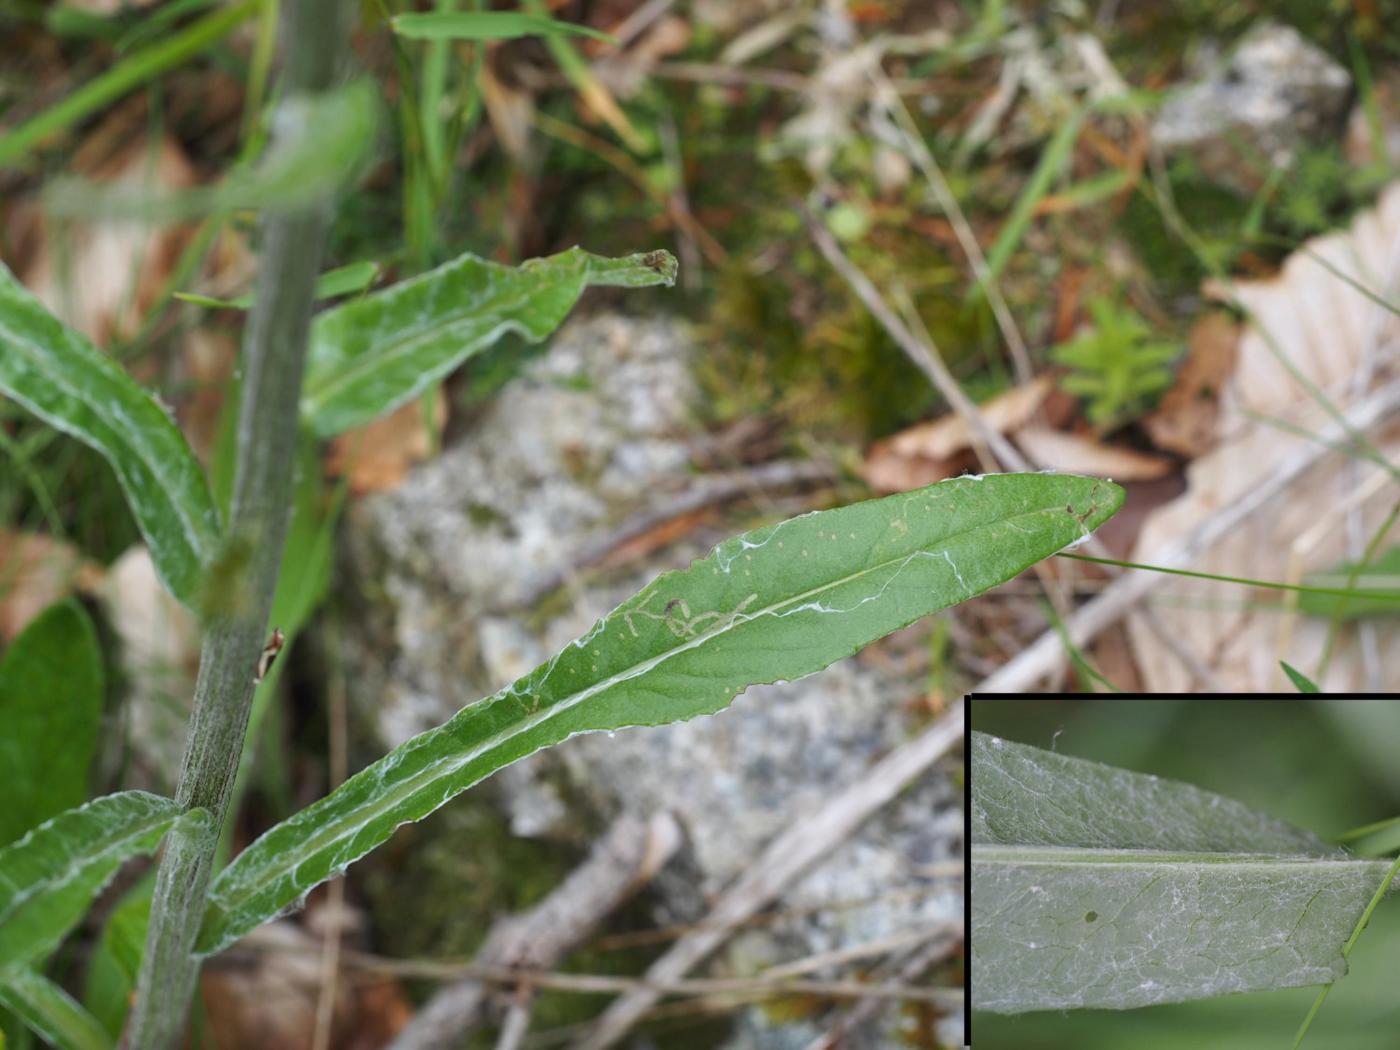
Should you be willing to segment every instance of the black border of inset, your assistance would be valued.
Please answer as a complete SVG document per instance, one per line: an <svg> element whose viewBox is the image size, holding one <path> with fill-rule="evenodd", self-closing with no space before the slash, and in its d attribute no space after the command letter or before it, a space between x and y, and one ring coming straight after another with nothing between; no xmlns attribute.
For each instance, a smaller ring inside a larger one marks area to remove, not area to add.
<svg viewBox="0 0 1400 1050"><path fill-rule="evenodd" d="M964 694L963 764L964 768L964 823L963 830L964 872L964 1009L963 1047L971 1047L972 985L971 940L971 892L972 888L970 795L973 775L970 750L971 719L973 700L983 702L1034 700L1054 701L1079 700L1134 702L1149 700L1242 700L1246 701L1317 700L1357 701L1400 700L1400 692L1360 693L1356 692L1334 693L1269 692L1265 693L1196 693L1174 692L1152 693L1073 693L1061 692L977 693Z"/></svg>

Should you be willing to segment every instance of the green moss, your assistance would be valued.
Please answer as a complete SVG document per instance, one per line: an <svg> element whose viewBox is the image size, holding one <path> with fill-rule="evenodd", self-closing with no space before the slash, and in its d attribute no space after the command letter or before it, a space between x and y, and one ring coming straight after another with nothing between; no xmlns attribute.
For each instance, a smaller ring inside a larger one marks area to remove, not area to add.
<svg viewBox="0 0 1400 1050"><path fill-rule="evenodd" d="M882 436L924 417L941 400L931 384L821 257L804 244L792 266L762 274L738 263L721 272L703 338L712 349L697 364L698 375L713 422L720 423L750 415L781 414L793 427L859 443ZM966 305L959 294L960 276L944 255L915 235L901 236L884 227L849 249L856 261L881 288L904 287L914 301L922 322L952 366L996 345L995 331L986 304Z"/></svg>
<svg viewBox="0 0 1400 1050"><path fill-rule="evenodd" d="M395 957L471 956L480 946L495 918L528 908L546 895L571 869L577 858L555 846L511 835L507 822L482 791L450 803L422 822L401 828L386 845L356 869L375 924L375 942L380 949Z"/></svg>

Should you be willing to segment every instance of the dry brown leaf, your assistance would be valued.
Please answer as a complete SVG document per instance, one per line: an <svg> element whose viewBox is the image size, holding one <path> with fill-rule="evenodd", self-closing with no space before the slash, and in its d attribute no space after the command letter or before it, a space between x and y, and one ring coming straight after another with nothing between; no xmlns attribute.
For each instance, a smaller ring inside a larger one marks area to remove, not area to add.
<svg viewBox="0 0 1400 1050"><path fill-rule="evenodd" d="M32 619L53 603L79 591L89 590L97 584L104 572L101 566L84 558L78 550L65 542L43 534L0 530L0 640L7 642L17 636Z"/></svg>
<svg viewBox="0 0 1400 1050"><path fill-rule="evenodd" d="M1036 426L1026 426L1017 431L1014 436L1017 444L1027 456L1043 468L1069 473L1084 474L1103 477L1120 482L1151 480L1167 476L1176 466L1169 458L1119 446L1105 445L1092 438Z"/></svg>
<svg viewBox="0 0 1400 1050"><path fill-rule="evenodd" d="M1171 389L1164 395L1157 409L1143 420L1143 425L1157 447L1194 458L1208 451L1216 442L1221 394L1235 365L1236 351L1242 327L1223 313L1211 312L1200 318L1193 326L1188 339L1189 350Z"/></svg>
<svg viewBox="0 0 1400 1050"><path fill-rule="evenodd" d="M101 346L135 335L160 289L165 283L186 239L186 228L158 227L143 223L71 221L58 228L49 223L40 250L21 276L23 283L57 315ZM130 142L106 160L75 164L74 172L104 183L172 189L190 186L195 181L193 167L173 139L165 135L154 149L143 137ZM130 116L120 111L95 130L78 153L103 155L117 121L124 126ZM53 233L60 228L65 249L62 266L47 246Z"/></svg>
<svg viewBox="0 0 1400 1050"><path fill-rule="evenodd" d="M899 455L936 460L945 458L972 445L972 428L963 416L954 412L933 421L908 428L889 440L890 448ZM979 412L990 428L1003 433L1028 423L1054 385L1048 376L1041 376L1022 386L1014 388L991 399L979 406Z"/></svg>
<svg viewBox="0 0 1400 1050"><path fill-rule="evenodd" d="M976 463L969 454L960 453L942 460L934 460L901 455L893 450L887 440L877 443L870 448L860 469L861 476L869 487L880 494L908 491L957 475Z"/></svg>
<svg viewBox="0 0 1400 1050"><path fill-rule="evenodd" d="M688 20L676 15L669 15L660 19L635 42L623 50L607 56L596 63L595 73L599 80L619 98L629 99L646 87L647 79L658 62L667 57L683 52L690 44L691 30Z"/></svg>
<svg viewBox="0 0 1400 1050"><path fill-rule="evenodd" d="M959 413L949 413L936 420L916 425L871 446L861 468L862 477L875 491L884 493L906 491L954 476L978 465L971 451L973 430ZM1003 433L1023 425L1032 418L1054 388L1049 376L1043 376L997 396L979 406L980 414L992 429Z"/></svg>
<svg viewBox="0 0 1400 1050"><path fill-rule="evenodd" d="M530 93L508 84L496 75L490 62L482 63L479 81L482 100L488 120L501 146L514 161L523 162L527 156L530 133L534 118L534 99Z"/></svg>
<svg viewBox="0 0 1400 1050"><path fill-rule="evenodd" d="M334 476L348 475L351 491L358 493L383 491L397 487L412 465L425 459L432 451L429 428L424 421L421 399L415 399L369 424L337 436L330 444L326 465L327 473ZM432 396L432 431L440 433L446 418L446 399L439 386Z"/></svg>
<svg viewBox="0 0 1400 1050"><path fill-rule="evenodd" d="M1235 290L1252 319L1238 346L1238 363L1221 399L1219 430L1223 443L1188 467L1188 492L1147 519L1132 558L1152 564L1154 553L1246 494L1307 439L1258 417L1263 414L1315 433L1330 419L1278 358L1259 325L1301 373L1323 389L1333 404L1344 408L1357 397L1353 380L1367 365L1394 362L1400 322L1311 257L1310 252L1394 299L1396 295L1395 246L1400 239L1400 183L1383 192L1376 208L1359 215L1348 230L1313 239L1273 279L1238 283ZM1395 500L1393 483L1372 484L1380 468L1330 453L1281 495L1192 564L1194 570L1286 582L1346 558L1346 507L1359 507L1362 536L1371 536ZM1280 659L1310 671L1320 659L1329 624L1258 607L1279 602L1278 595L1215 582L1172 578L1158 587L1155 600L1160 618L1229 688L1244 691L1289 688L1278 666ZM1134 616L1130 629L1146 687L1154 692L1191 688L1190 675ZM1355 629L1344 630L1323 687L1327 691L1368 689ZM1400 682L1400 626L1393 620L1373 620L1382 682ZM1392 462L1400 453L1400 426L1371 434L1371 440Z"/></svg>

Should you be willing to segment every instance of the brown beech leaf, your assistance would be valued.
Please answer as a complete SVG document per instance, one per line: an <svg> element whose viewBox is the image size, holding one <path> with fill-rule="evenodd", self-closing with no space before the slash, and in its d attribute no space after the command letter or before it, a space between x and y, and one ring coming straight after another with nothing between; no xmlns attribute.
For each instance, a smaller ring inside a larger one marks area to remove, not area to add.
<svg viewBox="0 0 1400 1050"><path fill-rule="evenodd" d="M331 441L326 464L327 473L334 476L348 476L351 490L357 493L383 491L394 488L401 482L412 465L427 458L432 452L429 424L424 420L422 399L418 398L366 425L340 434ZM431 431L440 433L446 418L446 400L440 387L432 395Z"/></svg>
<svg viewBox="0 0 1400 1050"><path fill-rule="evenodd" d="M1157 409L1142 420L1156 447L1194 458L1209 450L1216 443L1221 393L1233 370L1242 327L1221 312L1211 312L1200 318L1193 326L1188 339L1189 350L1172 387L1162 398Z"/></svg>
<svg viewBox="0 0 1400 1050"><path fill-rule="evenodd" d="M1219 444L1187 467L1188 490L1145 520L1131 559L1152 564L1155 553L1247 495L1328 423L1330 416L1294 375L1295 370L1322 391L1333 407L1342 411L1370 390L1356 388L1373 363L1372 388L1386 376L1386 349L1400 340L1400 319L1337 276L1335 269L1395 302L1394 246L1400 237L1400 182L1382 192L1375 208L1357 215L1349 228L1312 239L1287 259L1276 277L1235 283L1233 293L1249 314L1234 371L1220 393ZM1395 502L1395 483L1371 462L1329 451L1273 500L1205 552L1189 568L1203 572L1296 583L1308 572L1323 571L1347 558L1348 513L1358 514L1359 536L1373 536ZM1290 689L1278 665L1281 659L1312 674L1327 644L1329 621L1300 615L1285 597L1212 581L1172 578L1156 590L1156 612L1169 631L1209 666L1226 690ZM1193 681L1136 616L1129 625L1146 689L1153 692L1191 689ZM1358 632L1348 629L1339 635L1327 675L1318 683L1325 692L1371 689ZM1372 619L1379 682L1400 680L1400 620ZM1393 423L1367 436L1391 463L1400 457L1400 428Z"/></svg>
<svg viewBox="0 0 1400 1050"><path fill-rule="evenodd" d="M1139 481L1156 479L1171 473L1176 464L1169 458L1119 446L1105 445L1092 438L1036 426L1026 426L1014 434L1017 443L1028 456L1043 468L1061 472L1094 475L1118 481Z"/></svg>
<svg viewBox="0 0 1400 1050"><path fill-rule="evenodd" d="M8 642L18 635L31 620L51 604L78 591L85 591L96 585L104 573L101 566L84 558L78 550L66 542L43 534L0 530L0 641Z"/></svg>
<svg viewBox="0 0 1400 1050"><path fill-rule="evenodd" d="M877 492L888 493L906 491L955 476L978 464L972 450L972 428L962 416L954 411L932 421L918 424L871 446L861 469L864 480ZM1053 382L1047 375L992 398L978 407L991 429L1004 433L1026 424L1041 407L1053 390Z"/></svg>

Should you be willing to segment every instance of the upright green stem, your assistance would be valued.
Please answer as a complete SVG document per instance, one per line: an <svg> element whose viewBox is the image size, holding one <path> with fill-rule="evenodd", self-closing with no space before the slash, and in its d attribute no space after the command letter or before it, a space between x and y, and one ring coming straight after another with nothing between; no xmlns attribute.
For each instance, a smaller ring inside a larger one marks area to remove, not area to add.
<svg viewBox="0 0 1400 1050"><path fill-rule="evenodd" d="M245 339L235 485L224 562L216 584L233 593L210 595L211 612L204 639L191 724L176 798L184 807L204 807L214 818L206 833L171 833L158 873L136 1001L122 1044L132 1050L166 1050L179 1044L198 971L192 950L203 916L212 863L240 759L257 666L265 635L291 505L298 405L313 291L331 213L329 201L311 209L263 218L258 294ZM284 97L320 91L331 86L343 48L342 0L298 0L283 7Z"/></svg>

